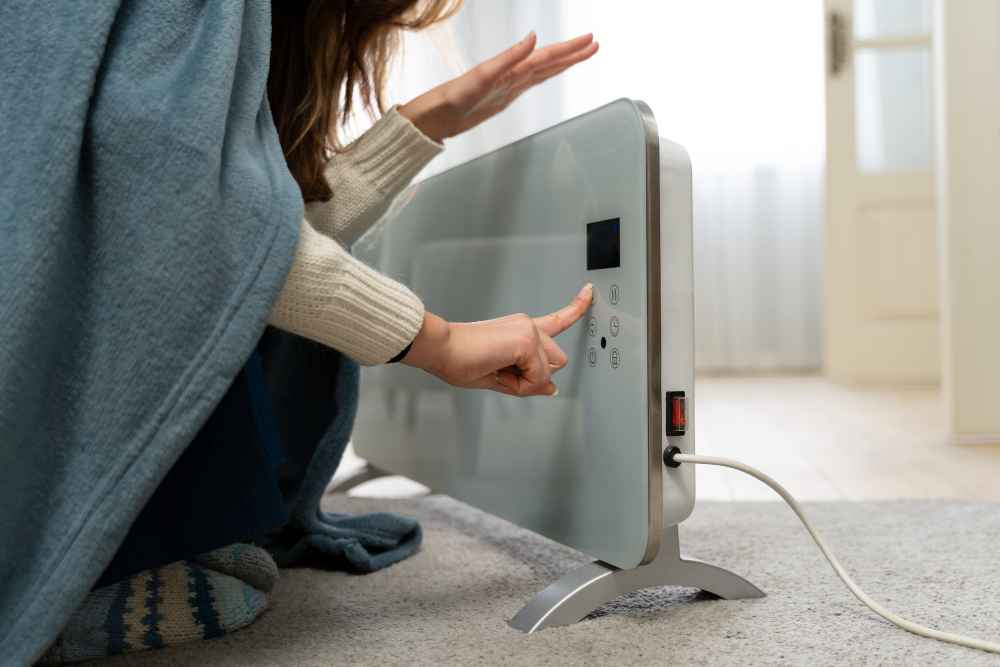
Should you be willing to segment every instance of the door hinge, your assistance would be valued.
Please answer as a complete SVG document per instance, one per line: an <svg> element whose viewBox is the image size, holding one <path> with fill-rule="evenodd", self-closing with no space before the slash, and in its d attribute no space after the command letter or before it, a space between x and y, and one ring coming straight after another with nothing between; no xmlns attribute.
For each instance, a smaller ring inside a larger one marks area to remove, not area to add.
<svg viewBox="0 0 1000 667"><path fill-rule="evenodd" d="M835 77L843 71L847 60L848 52L848 22L847 17L844 13L837 11L831 11L828 15L828 72L830 77Z"/></svg>

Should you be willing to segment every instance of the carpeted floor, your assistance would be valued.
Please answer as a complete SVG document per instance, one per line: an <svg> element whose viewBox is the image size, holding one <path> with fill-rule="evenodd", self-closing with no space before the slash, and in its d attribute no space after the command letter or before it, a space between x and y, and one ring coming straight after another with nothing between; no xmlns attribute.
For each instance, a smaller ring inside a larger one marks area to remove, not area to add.
<svg viewBox="0 0 1000 667"><path fill-rule="evenodd" d="M328 505L341 511L391 510L416 516L424 523L425 545L414 558L381 572L362 576L308 570L284 571L269 611L253 626L226 638L105 661L103 665L296 665L393 664L630 665L634 664L711 665L783 664L794 665L1000 665L1000 657L940 643L904 633L870 613L844 589L789 509L780 503L701 503L681 530L682 550L691 556L728 567L746 576L769 594L767 598L741 601L715 600L688 588L651 589L623 598L578 625L523 636L506 623L534 593L574 565L587 560L584 556L445 497L390 501L333 496ZM898 501L870 503L813 503L806 508L847 567L874 598L917 622L996 641L1000 634L1000 505L936 501Z"/></svg>

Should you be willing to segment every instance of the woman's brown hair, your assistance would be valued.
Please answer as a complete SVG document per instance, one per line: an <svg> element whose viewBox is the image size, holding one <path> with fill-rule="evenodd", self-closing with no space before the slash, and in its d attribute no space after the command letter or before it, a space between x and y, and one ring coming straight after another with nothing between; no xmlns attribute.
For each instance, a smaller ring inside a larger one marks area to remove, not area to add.
<svg viewBox="0 0 1000 667"><path fill-rule="evenodd" d="M270 68L267 88L269 102L286 160L306 202L330 199L332 193L323 176L323 168L331 152L342 149L337 130L349 116L356 98L371 113L385 111L383 93L391 62L398 48L401 31L423 29L452 15L459 7L461 0L275 0L272 4L272 38Z"/></svg>

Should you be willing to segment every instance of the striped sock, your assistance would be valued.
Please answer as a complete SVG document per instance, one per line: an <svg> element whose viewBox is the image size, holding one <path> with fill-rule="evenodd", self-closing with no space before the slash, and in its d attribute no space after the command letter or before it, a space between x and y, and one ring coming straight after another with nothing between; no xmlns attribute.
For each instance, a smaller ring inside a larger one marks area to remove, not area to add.
<svg viewBox="0 0 1000 667"><path fill-rule="evenodd" d="M219 637L249 625L265 610L270 592L278 574L277 566L265 550L252 545L234 544L191 559L144 571L105 587L92 591L73 615L60 635L41 660L41 665L56 665L129 652L158 648L193 640Z"/></svg>

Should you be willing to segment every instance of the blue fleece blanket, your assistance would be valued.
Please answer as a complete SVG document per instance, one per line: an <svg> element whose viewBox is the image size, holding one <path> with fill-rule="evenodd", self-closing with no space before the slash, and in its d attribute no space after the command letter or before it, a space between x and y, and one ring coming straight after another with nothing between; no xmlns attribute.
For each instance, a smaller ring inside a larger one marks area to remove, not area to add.
<svg viewBox="0 0 1000 667"><path fill-rule="evenodd" d="M211 413L260 339L268 313L291 264L303 209L299 192L285 165L265 97L270 33L270 0L152 0L52 3L10 0L0 8L0 441L0 662L25 665L39 656L95 582L145 501Z"/></svg>

